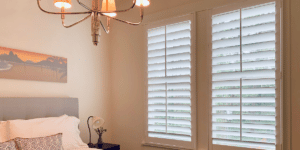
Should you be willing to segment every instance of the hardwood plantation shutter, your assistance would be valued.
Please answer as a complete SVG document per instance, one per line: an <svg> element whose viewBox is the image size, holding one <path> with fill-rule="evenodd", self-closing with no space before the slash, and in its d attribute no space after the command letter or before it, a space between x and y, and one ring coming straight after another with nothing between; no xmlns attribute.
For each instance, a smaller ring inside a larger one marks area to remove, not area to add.
<svg viewBox="0 0 300 150"><path fill-rule="evenodd" d="M148 132L148 137L171 140L179 141L190 142L192 141L192 122L191 81L191 74L192 76L191 63L191 46L191 27L192 29L191 20L183 21L154 28L148 29ZM167 144L162 142L159 144Z"/></svg>
<svg viewBox="0 0 300 150"><path fill-rule="evenodd" d="M275 150L276 144L276 125L280 121L276 122L276 103L278 87L276 73L281 68L276 68L277 57L276 56L276 3L270 3L244 8L229 12L215 15L212 18L212 132L213 144L231 146L259 149Z"/></svg>

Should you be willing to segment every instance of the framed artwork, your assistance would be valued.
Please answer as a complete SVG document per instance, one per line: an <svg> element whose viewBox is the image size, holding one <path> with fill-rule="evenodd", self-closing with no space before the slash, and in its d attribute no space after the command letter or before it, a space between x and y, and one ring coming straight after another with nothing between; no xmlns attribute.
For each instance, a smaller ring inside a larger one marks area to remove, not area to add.
<svg viewBox="0 0 300 150"><path fill-rule="evenodd" d="M0 78L10 79L27 80L39 81L54 82L67 83L67 58L60 57L42 54L31 52L20 50L13 49L2 47L0 47Z"/></svg>

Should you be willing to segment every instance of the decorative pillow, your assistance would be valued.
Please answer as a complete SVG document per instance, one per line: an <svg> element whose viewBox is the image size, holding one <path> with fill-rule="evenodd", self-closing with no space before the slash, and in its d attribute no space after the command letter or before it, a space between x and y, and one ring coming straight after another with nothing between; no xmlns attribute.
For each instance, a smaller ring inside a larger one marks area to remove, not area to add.
<svg viewBox="0 0 300 150"><path fill-rule="evenodd" d="M9 137L8 131L9 131L7 126L7 122L5 121L0 121L0 143L5 142L9 140L10 140Z"/></svg>
<svg viewBox="0 0 300 150"><path fill-rule="evenodd" d="M13 139L18 137L25 138L32 138L43 137L61 133L63 134L62 139L62 143L63 147L65 150L78 148L83 147L89 147L81 140L80 136L80 132L78 128L80 121L78 118L74 117L70 117L66 115L62 115L64 116L57 117L43 118L27 120L16 120L8 121L9 125L10 138Z"/></svg>
<svg viewBox="0 0 300 150"><path fill-rule="evenodd" d="M62 143L62 133L61 133L54 135L50 136L35 138L16 138L15 141L19 150L63 150Z"/></svg>
<svg viewBox="0 0 300 150"><path fill-rule="evenodd" d="M14 140L11 140L6 142L0 143L0 150L18 150L16 144Z"/></svg>

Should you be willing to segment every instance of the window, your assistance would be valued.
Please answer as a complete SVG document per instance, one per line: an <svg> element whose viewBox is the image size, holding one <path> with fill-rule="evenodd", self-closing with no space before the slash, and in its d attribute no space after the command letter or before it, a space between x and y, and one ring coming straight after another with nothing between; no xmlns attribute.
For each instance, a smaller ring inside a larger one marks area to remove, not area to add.
<svg viewBox="0 0 300 150"><path fill-rule="evenodd" d="M276 2L270 2L265 4L243 7L229 12L213 14L212 19L212 106L211 129L212 146L214 150L224 149L223 147L229 146L242 147L234 149L261 149L274 150L280 149L279 141L280 125L280 65L280 29L279 18L280 14Z"/></svg>
<svg viewBox="0 0 300 150"><path fill-rule="evenodd" d="M148 98L147 109L148 111L146 129L147 127L146 139L146 143L158 144L168 146L174 147L195 148L196 127L195 106L195 81L194 57L193 28L193 15L189 15L187 16L173 19L163 23L149 25L148 30Z"/></svg>

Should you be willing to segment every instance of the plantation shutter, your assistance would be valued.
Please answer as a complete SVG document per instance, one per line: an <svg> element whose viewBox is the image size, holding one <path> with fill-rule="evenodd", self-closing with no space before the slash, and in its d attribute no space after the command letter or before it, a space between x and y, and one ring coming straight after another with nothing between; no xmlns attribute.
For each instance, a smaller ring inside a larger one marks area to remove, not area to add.
<svg viewBox="0 0 300 150"><path fill-rule="evenodd" d="M276 144L276 102L277 96L276 72L280 70L276 66L277 61L276 56L276 7L275 2L244 8L229 12L215 15L212 18L212 132L213 144L231 146L259 149L275 150Z"/></svg>
<svg viewBox="0 0 300 150"><path fill-rule="evenodd" d="M182 141L192 143L192 115L191 88L192 90L191 81L192 72L191 67L191 34L191 20L181 21L176 23L149 29L148 32L148 132L148 137L171 140L175 140L175 143ZM171 144L171 145L176 146L176 144Z"/></svg>

